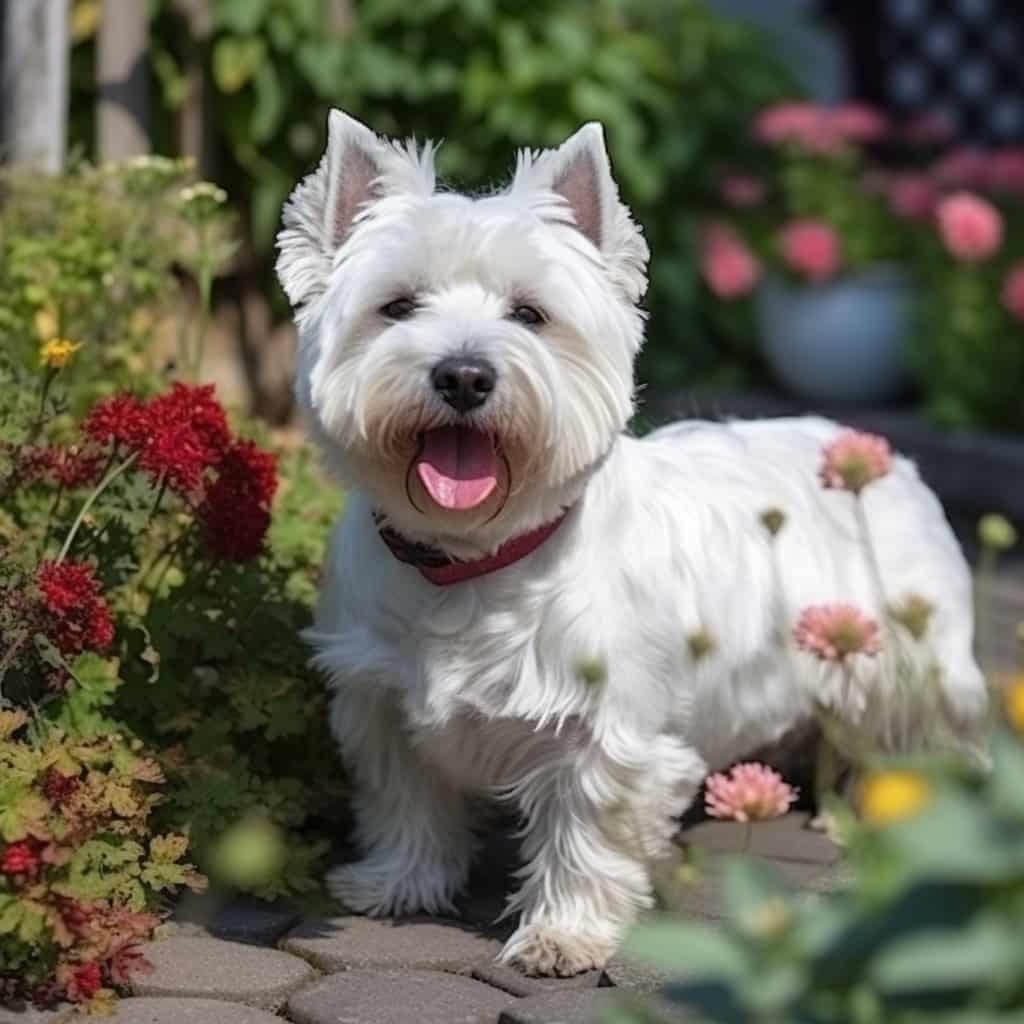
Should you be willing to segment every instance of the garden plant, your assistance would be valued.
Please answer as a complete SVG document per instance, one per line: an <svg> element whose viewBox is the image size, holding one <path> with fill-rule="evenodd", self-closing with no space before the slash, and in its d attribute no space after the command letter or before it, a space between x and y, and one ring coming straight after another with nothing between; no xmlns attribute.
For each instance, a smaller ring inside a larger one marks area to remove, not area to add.
<svg viewBox="0 0 1024 1024"><path fill-rule="evenodd" d="M326 730L324 686L307 668L300 632L308 622L325 532L338 507L303 451L226 412L211 386L189 380L200 361L211 280L232 245L219 188L183 182L184 167L149 157L121 168L81 168L49 183L12 176L6 184L0 279L0 810L0 987L4 996L45 1004L63 999L99 1007L146 965L138 948L168 912L175 889L205 885L297 898L317 890L332 819L340 814L343 781L322 769L334 761ZM168 325L175 271L196 274L200 303L171 324L165 356L152 339ZM54 214L64 203L70 224Z"/></svg>
<svg viewBox="0 0 1024 1024"><path fill-rule="evenodd" d="M791 101L764 109L750 124L750 136L758 150L743 172L723 176L716 216L704 220L702 274L709 290L723 302L722 319L734 333L753 331L745 302L770 272L813 287L874 267L898 267L909 273L918 293L916 326L907 351L928 412L941 425L1017 432L1024 427L1018 384L1024 375L1024 150L1004 148L985 152L945 147L941 125L914 123L896 125L869 107L853 105L830 108Z"/></svg>

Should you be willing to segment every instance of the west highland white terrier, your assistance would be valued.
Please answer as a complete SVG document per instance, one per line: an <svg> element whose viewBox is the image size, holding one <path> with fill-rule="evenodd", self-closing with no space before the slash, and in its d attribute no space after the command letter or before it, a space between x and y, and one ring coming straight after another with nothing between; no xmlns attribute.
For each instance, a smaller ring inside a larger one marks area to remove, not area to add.
<svg viewBox="0 0 1024 1024"><path fill-rule="evenodd" d="M588 123L556 150L520 153L509 186L471 197L436 187L432 145L386 141L340 111L333 111L326 155L286 203L277 269L299 326L297 395L330 469L349 491L345 512L333 535L311 642L335 690L330 723L358 788L356 836L364 859L332 870L330 888L351 910L375 915L446 911L467 879L475 844L471 809L481 795L507 804L523 821L521 886L508 905L521 919L500 957L534 974L570 975L603 965L637 912L651 905L650 864L669 851L679 817L699 793L705 775L778 738L827 705L838 719L869 721L891 746L928 744L930 728L911 712L887 720L885 702L897 700L884 657L821 661L793 646L793 623L804 606L848 600L878 618L883 614L849 494L822 489L817 476L822 450L839 428L818 418L669 426L639 441L625 432L635 406L633 364L642 343L648 246L613 182L600 125ZM909 660L955 732L968 736L984 715L987 691L972 655L971 581L967 567L938 502L908 461L899 460L861 496L888 595L922 595L933 605L928 656ZM783 510L786 524L774 537L762 520L767 508Z"/></svg>

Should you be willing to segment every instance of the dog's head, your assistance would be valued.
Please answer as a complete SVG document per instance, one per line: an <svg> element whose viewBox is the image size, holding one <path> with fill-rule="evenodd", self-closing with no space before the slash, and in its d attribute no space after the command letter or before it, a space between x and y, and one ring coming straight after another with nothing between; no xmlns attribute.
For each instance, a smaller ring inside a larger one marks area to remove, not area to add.
<svg viewBox="0 0 1024 1024"><path fill-rule="evenodd" d="M300 327L297 395L335 471L368 494L399 529L416 536L475 538L485 544L536 525L568 498L605 455L633 412L632 364L642 341L642 314L637 306L646 286L647 248L612 179L600 125L586 125L556 150L520 153L512 182L502 190L476 198L435 189L432 146L385 141L339 110L330 114L328 148L318 169L298 185L285 207L277 270Z"/></svg>

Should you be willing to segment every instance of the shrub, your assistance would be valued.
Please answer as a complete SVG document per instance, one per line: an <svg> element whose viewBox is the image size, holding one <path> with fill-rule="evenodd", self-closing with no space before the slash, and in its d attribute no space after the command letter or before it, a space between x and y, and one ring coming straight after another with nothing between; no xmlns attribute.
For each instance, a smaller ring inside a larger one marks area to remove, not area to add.
<svg viewBox="0 0 1024 1024"><path fill-rule="evenodd" d="M98 1004L149 967L139 948L159 922L160 896L182 885L200 889L202 880L185 858L188 842L184 835L154 833L149 817L159 800L163 776L156 762L141 752L142 743L113 734L87 738L67 732L44 719L31 720L23 710L0 710L0 1000L28 999L43 1005L60 1000ZM75 661L73 671L86 687L91 676L107 671L96 655L83 655Z"/></svg>
<svg viewBox="0 0 1024 1024"><path fill-rule="evenodd" d="M1024 770L1024 676L1006 689L1008 720L995 738L993 774L981 778L935 763L877 763L861 789L862 824L850 818L844 824L853 883L842 892L814 897L798 896L775 873L740 859L728 864L723 891L729 919L721 928L661 919L638 928L628 945L633 953L679 975L666 991L670 999L697 1011L708 1022L802 1021L811 1024L908 1024L919 1021L982 1024L1019 1020L1024 994ZM620 1018L625 1021L648 1020L641 1012Z"/></svg>
<svg viewBox="0 0 1024 1024"><path fill-rule="evenodd" d="M319 484L306 453L292 449L278 458L261 444L235 433L211 386L177 383L147 399L122 391L94 402L81 421L69 413L63 383L84 353L73 351L29 369L0 352L0 591L0 713L9 726L2 755L18 772L0 774L0 853L11 870L0 881L0 933L4 938L5 989L45 1001L50 995L84 999L123 983L135 939L147 937L155 923L155 893L196 877L190 868L175 868L190 841L192 858L219 880L266 895L307 893L318 888L326 822L344 811L341 775L323 770L336 756L327 734L324 686L308 670L299 631L307 624L327 525L337 511L338 498ZM237 834L252 835L255 821L279 851L262 872L238 873ZM75 832L36 792L42 785L51 796L67 785L97 818ZM84 899L81 935L61 930L57 902ZM288 516L271 528L271 505L276 497ZM17 708L37 710L29 725Z"/></svg>
<svg viewBox="0 0 1024 1024"><path fill-rule="evenodd" d="M80 412L96 397L130 383L146 385L155 368L149 351L153 326L178 290L171 270L175 259L186 252L189 231L172 199L184 183L188 167L182 162L146 157L123 167L98 169L81 163L57 181L13 170L0 176L0 197L4 225L0 237L0 333L8 355L27 369L39 364L41 343L50 342L49 358L60 353L59 343L68 341L62 384L74 411ZM69 358L80 347L79 359Z"/></svg>

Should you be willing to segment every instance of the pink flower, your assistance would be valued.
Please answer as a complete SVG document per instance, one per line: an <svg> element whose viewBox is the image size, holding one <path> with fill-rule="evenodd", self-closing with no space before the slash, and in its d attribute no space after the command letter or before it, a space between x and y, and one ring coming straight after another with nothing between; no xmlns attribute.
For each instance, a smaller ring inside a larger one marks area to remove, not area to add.
<svg viewBox="0 0 1024 1024"><path fill-rule="evenodd" d="M939 199L939 194L931 178L922 174L903 174L893 178L888 185L887 192L890 208L896 215L910 220L921 221L930 220L934 213Z"/></svg>
<svg viewBox="0 0 1024 1024"><path fill-rule="evenodd" d="M765 197L767 189L765 183L760 179L750 175L738 174L731 174L726 176L721 185L721 195L726 202L736 208L749 208L759 205Z"/></svg>
<svg viewBox="0 0 1024 1024"><path fill-rule="evenodd" d="M791 268L816 283L824 282L836 274L841 264L841 243L838 235L827 223L813 220L802 220L791 223L783 229L780 240L784 259Z"/></svg>
<svg viewBox="0 0 1024 1024"><path fill-rule="evenodd" d="M887 119L879 112L864 104L850 103L839 107L829 113L832 129L843 138L853 143L870 143L879 141L888 134L889 126Z"/></svg>
<svg viewBox="0 0 1024 1024"><path fill-rule="evenodd" d="M823 448L823 460L818 474L825 488L847 490L857 494L870 483L884 476L890 471L892 463L892 452L888 441L880 436L856 430L845 430Z"/></svg>
<svg viewBox="0 0 1024 1024"><path fill-rule="evenodd" d="M821 124L820 109L811 104L794 102L777 104L762 111L757 118L754 125L754 135L762 142L773 144L785 142L803 142L815 135L818 131Z"/></svg>
<svg viewBox="0 0 1024 1024"><path fill-rule="evenodd" d="M940 233L947 248L953 256L962 261L970 263L982 262L994 254L1001 244L1003 233L1003 222L1001 214L992 204L976 195L966 192L960 192L948 197L940 202L937 210Z"/></svg>
<svg viewBox="0 0 1024 1024"><path fill-rule="evenodd" d="M840 132L832 114L827 109L806 103L783 103L768 108L759 115L754 124L754 135L760 141L769 144L795 144L810 152L826 154L832 154L841 149L845 140Z"/></svg>
<svg viewBox="0 0 1024 1024"><path fill-rule="evenodd" d="M794 639L799 647L825 661L840 662L852 654L876 655L882 647L878 623L852 605L841 603L833 603L806 607L801 613L793 631Z"/></svg>
<svg viewBox="0 0 1024 1024"><path fill-rule="evenodd" d="M750 822L770 819L784 815L795 801L798 791L785 782L779 774L767 766L757 763L743 763L735 766L727 773L715 773L706 780L706 811L712 817L740 822Z"/></svg>
<svg viewBox="0 0 1024 1024"><path fill-rule="evenodd" d="M740 238L725 225L711 224L705 232L702 259L702 272L709 286L716 295L724 299L733 299L746 295L754 288L760 276L760 266L755 256Z"/></svg>
<svg viewBox="0 0 1024 1024"><path fill-rule="evenodd" d="M1002 293L1002 302L1007 309L1017 320L1024 321L1024 263L1017 263L1009 272L1004 282Z"/></svg>

